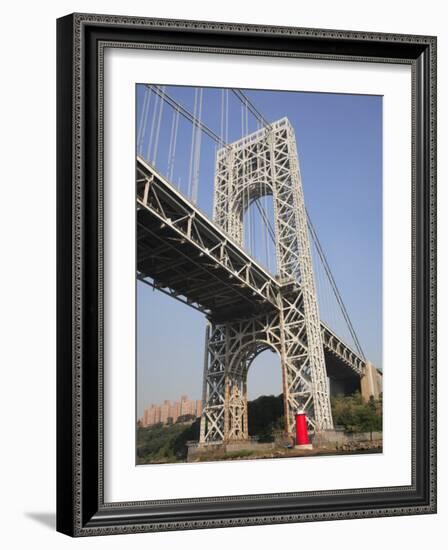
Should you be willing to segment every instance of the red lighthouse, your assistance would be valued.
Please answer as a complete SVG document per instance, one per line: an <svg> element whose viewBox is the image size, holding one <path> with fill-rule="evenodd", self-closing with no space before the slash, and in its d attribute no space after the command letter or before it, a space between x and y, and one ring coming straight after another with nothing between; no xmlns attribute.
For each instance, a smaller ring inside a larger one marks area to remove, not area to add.
<svg viewBox="0 0 448 550"><path fill-rule="evenodd" d="M307 427L307 420L305 412L302 410L296 412L295 418L296 424L296 447L304 449L311 449L312 445L310 444L309 439Z"/></svg>

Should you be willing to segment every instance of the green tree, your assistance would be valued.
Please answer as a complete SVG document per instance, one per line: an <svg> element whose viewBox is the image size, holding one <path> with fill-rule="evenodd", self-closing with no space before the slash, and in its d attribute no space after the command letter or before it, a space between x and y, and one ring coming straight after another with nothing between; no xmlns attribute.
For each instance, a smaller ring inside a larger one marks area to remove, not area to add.
<svg viewBox="0 0 448 550"><path fill-rule="evenodd" d="M360 393L356 392L355 394L348 396L337 396L332 398L331 402L332 406L333 420L335 425L343 427L346 431L355 433L366 432L382 431L382 398L374 401L373 397L367 402L364 401Z"/></svg>
<svg viewBox="0 0 448 550"><path fill-rule="evenodd" d="M196 441L199 439L199 432L200 420L198 419L190 425L178 423L163 425L165 424L159 423L145 428L137 427L137 463L144 464L160 462L170 462L183 461L186 459L188 450L186 443L191 440Z"/></svg>

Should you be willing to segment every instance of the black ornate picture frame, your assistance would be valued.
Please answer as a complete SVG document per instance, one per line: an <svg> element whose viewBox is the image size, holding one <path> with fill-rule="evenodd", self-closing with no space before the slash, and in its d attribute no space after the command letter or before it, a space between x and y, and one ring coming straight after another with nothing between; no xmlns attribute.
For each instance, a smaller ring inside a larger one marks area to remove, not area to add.
<svg viewBox="0 0 448 550"><path fill-rule="evenodd" d="M74 14L58 19L57 26L57 290L58 295L57 316L57 530L71 536L82 536L342 519L436 513L436 37L176 20L85 14ZM110 47L141 48L178 51L350 61L408 64L412 72L412 199L412 484L407 486L251 495L221 496L155 501L149 489L146 501L109 503L104 500L103 400L104 396L103 349L103 238L103 137L104 49Z"/></svg>

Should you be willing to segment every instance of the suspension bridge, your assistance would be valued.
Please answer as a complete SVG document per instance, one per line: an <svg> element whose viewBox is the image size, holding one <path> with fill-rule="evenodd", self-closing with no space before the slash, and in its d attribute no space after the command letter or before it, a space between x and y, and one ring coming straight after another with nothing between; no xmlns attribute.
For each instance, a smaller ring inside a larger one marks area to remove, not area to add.
<svg viewBox="0 0 448 550"><path fill-rule="evenodd" d="M242 90L190 88L193 109L189 110L166 86L142 85L138 89L136 178L137 186L137 276L140 281L203 313L208 320L205 338L203 386L203 410L201 420L200 444L207 445L248 439L247 398L247 372L254 358L267 348L277 352L281 361L286 434L294 433L296 411L306 412L309 430L318 433L333 430L329 391L349 393L360 389L365 398L378 397L381 390L381 374L365 356L313 224L305 206L294 130L287 117L269 122ZM204 95L209 93L208 103L214 101L214 127L203 116ZM229 139L236 108L240 137ZM337 311L339 322L331 324Z"/></svg>

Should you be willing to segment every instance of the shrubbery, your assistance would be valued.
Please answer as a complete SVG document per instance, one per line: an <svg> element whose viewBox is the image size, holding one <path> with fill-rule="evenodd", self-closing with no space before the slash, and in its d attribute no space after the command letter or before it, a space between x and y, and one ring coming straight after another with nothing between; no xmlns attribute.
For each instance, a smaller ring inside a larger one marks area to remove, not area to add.
<svg viewBox="0 0 448 550"><path fill-rule="evenodd" d="M137 464L144 464L158 462L173 462L186 460L187 452L186 442L192 440L198 440L199 436L199 418L194 422L188 426L184 424L178 423L167 425L160 423L145 428L141 427L137 427Z"/></svg>
<svg viewBox="0 0 448 550"><path fill-rule="evenodd" d="M333 418L334 425L342 427L348 432L354 433L367 432L382 431L382 396L376 401L372 398L366 403L359 392L357 392L350 396L336 396L331 399Z"/></svg>

